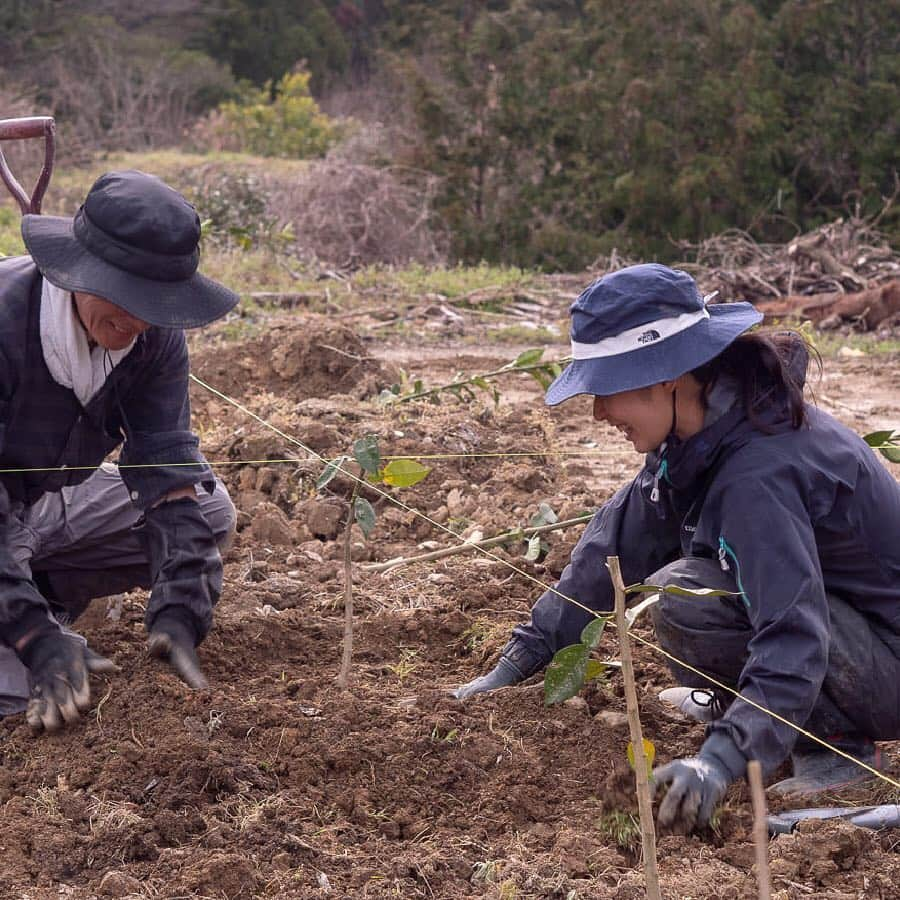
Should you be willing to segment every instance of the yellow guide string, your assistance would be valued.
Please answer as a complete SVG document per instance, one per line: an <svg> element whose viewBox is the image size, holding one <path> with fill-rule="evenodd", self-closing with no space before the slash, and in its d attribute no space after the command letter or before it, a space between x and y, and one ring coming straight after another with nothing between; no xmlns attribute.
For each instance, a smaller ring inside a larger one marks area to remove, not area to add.
<svg viewBox="0 0 900 900"><path fill-rule="evenodd" d="M786 725L805 737L858 765L874 776L900 790L900 783L864 762L854 757L760 704L742 695L736 690L712 677L648 640L631 633L634 639L668 659L699 675L721 689ZM196 383L241 411L275 433L326 463L327 459L305 445L300 440L289 435L266 421L249 409L191 374L190 378ZM533 583L581 609L595 618L607 617L550 586L486 548L475 546L477 552L492 558ZM461 543L465 543L464 539L442 524L437 522L424 513L410 506L373 484L340 467L342 474L384 497L390 502L430 523L434 527L445 532ZM615 627L615 623L610 620L609 624Z"/></svg>

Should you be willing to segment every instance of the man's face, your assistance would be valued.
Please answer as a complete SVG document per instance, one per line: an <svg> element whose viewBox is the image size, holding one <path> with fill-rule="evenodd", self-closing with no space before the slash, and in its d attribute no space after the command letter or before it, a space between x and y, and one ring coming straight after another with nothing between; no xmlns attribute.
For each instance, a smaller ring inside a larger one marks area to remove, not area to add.
<svg viewBox="0 0 900 900"><path fill-rule="evenodd" d="M594 396L593 414L594 420L607 422L620 430L638 452L646 453L657 449L667 437L673 425L672 381L602 397Z"/></svg>
<svg viewBox="0 0 900 900"><path fill-rule="evenodd" d="M74 292L75 303L79 317L90 339L100 346L108 350L124 350L139 335L150 327L149 324L133 316L120 307L96 295L80 292Z"/></svg>

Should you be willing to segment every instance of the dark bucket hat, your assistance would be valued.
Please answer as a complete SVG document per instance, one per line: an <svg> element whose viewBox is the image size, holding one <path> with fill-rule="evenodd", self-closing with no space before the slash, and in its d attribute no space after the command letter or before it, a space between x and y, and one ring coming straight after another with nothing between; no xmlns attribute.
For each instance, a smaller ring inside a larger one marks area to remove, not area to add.
<svg viewBox="0 0 900 900"><path fill-rule="evenodd" d="M28 252L47 281L65 290L85 292L100 296L147 323L166 328L188 328L202 326L223 316L238 303L238 295L197 272L199 257L200 223L196 210L187 200L157 177L134 170L106 173L95 182L74 218L37 215L24 215L21 229Z"/></svg>
<svg viewBox="0 0 900 900"><path fill-rule="evenodd" d="M579 296L570 309L571 316L572 362L548 388L545 400L551 407L579 394L605 396L674 379L713 359L741 334L760 322L763 316L748 302L707 305L694 280L684 272L653 263L633 266L606 275L594 282Z"/></svg>

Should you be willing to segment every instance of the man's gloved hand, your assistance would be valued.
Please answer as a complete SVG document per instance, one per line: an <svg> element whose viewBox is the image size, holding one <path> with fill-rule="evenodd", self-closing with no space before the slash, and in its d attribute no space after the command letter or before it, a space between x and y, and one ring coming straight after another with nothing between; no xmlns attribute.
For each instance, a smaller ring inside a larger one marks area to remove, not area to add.
<svg viewBox="0 0 900 900"><path fill-rule="evenodd" d="M32 693L26 711L26 721L36 731L55 732L65 723L70 724L78 720L80 714L90 707L89 673L108 673L116 670L116 666L109 660L88 649L84 642L53 625L36 633L17 652L24 665L29 669L32 681Z"/></svg>
<svg viewBox="0 0 900 900"><path fill-rule="evenodd" d="M196 691L208 688L208 682L201 670L195 648L196 642L196 633L192 626L173 610L165 610L157 617L152 626L149 637L149 652L155 657L168 660L181 679Z"/></svg>
<svg viewBox="0 0 900 900"><path fill-rule="evenodd" d="M505 657L501 657L496 666L490 672L459 687L452 693L457 700L464 700L476 694L492 691L521 682L525 677L515 665Z"/></svg>
<svg viewBox="0 0 900 900"><path fill-rule="evenodd" d="M731 773L713 757L702 756L675 760L654 770L652 780L654 795L661 785L668 788L660 804L657 818L660 826L674 829L682 833L688 833L696 827L701 828L707 825L714 809L724 796L732 779Z"/></svg>

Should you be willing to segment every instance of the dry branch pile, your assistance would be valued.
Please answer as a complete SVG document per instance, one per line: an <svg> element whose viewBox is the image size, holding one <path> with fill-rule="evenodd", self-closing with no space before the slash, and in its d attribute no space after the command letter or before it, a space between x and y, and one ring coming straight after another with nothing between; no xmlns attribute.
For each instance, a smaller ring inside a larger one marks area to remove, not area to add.
<svg viewBox="0 0 900 900"><path fill-rule="evenodd" d="M681 248L694 259L679 266L693 273L706 289L719 291L719 301L742 299L752 301L790 296L859 291L900 277L900 253L893 250L876 228L877 222L851 217L840 219L797 237L788 244L760 244L744 231L733 229L694 245L681 243Z"/></svg>

